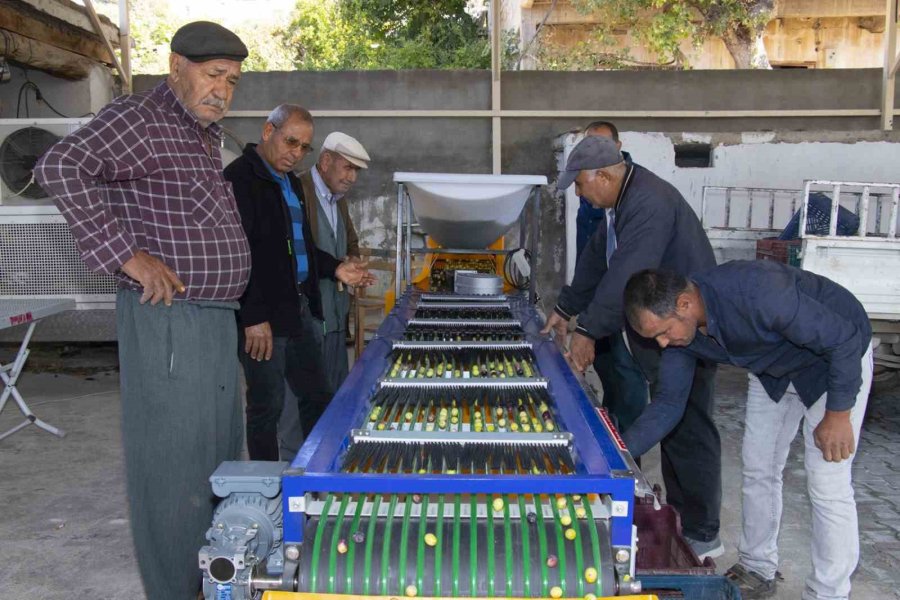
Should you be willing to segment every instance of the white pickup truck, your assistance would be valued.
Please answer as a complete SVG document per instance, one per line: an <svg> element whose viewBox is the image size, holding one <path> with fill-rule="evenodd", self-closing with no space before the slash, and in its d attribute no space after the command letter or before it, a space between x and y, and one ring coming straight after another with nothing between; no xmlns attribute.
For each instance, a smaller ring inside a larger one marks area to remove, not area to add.
<svg viewBox="0 0 900 600"><path fill-rule="evenodd" d="M827 234L813 235L801 227L797 266L832 279L853 292L864 306L872 322L876 365L875 384L885 386L900 382L900 240L897 235L900 206L900 184L823 181L806 181L803 190L709 187L703 189L701 217L719 261L756 258L756 241L777 236L799 206L801 213L799 223L806 223L810 194L823 192L832 199ZM858 216L860 225L855 235L836 235L840 205Z"/></svg>

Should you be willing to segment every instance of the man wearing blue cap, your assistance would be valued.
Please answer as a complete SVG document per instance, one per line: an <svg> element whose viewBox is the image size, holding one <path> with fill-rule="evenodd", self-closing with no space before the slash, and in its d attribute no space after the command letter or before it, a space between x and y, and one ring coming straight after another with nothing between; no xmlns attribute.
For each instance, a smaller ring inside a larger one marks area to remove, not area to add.
<svg viewBox="0 0 900 600"><path fill-rule="evenodd" d="M620 331L624 327L623 292L630 275L647 268L663 268L686 275L715 266L715 260L710 243L694 211L674 187L640 165L626 161L612 139L593 135L584 139L574 148L559 179L558 188L564 189L576 182L576 192L596 207L606 209L606 227L599 227L578 259L572 283L561 290L557 305L544 330L565 337L569 320L578 316L568 355L576 369L583 371L593 362L596 340ZM680 512L685 536L700 558L720 556L725 551L718 536L721 495L721 452L719 436L712 418L714 365L700 362L697 367L689 400L683 417L678 425L661 443L663 472L668 502ZM652 397L656 395L660 352L655 343L628 331L631 351L647 377Z"/></svg>

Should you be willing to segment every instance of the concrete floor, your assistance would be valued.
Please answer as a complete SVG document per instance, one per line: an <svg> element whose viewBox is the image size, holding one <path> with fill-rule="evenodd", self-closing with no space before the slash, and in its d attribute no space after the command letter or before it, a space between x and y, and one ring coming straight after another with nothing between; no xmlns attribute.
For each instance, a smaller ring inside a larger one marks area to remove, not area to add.
<svg viewBox="0 0 900 600"><path fill-rule="evenodd" d="M0 600L85 598L117 600L139 600L143 597L131 546L125 497L119 426L120 411L116 371L101 369L114 363L114 352L107 348L48 361L57 372L26 373L19 385L35 414L68 432L67 438L57 439L31 426L0 443L0 565ZM900 496L896 492L900 467L893 464L900 451L900 390L872 397L861 448L854 471L860 513L862 557L854 579L853 599L900 598ZM717 561L721 572L734 562L740 515L740 446L745 374L733 369L721 369L718 384L717 419L721 427L724 447L722 536L728 553ZM784 580L777 599L798 599L809 564L809 520L800 444L796 445L785 473L785 511L780 542ZM16 406L8 406L0 417L0 432L20 421ZM659 483L658 454L645 463L651 481ZM47 361L32 366L47 367Z"/></svg>

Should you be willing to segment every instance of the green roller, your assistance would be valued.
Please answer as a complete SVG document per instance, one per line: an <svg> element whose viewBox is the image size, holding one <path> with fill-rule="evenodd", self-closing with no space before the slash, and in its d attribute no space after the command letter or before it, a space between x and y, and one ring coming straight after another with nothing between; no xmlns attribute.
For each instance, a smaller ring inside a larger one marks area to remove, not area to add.
<svg viewBox="0 0 900 600"><path fill-rule="evenodd" d="M599 573L603 573L601 569L602 565L599 537L597 533L596 525L594 521L591 506L587 495L582 497L582 504L585 510L591 539L591 547L594 558L595 567ZM603 596L603 591L602 577L598 577L596 584L596 589L595 594L599 597Z"/></svg>
<svg viewBox="0 0 900 600"><path fill-rule="evenodd" d="M396 506L398 499L397 495L391 495L391 499L384 531L382 551L381 570L381 594L386 595L390 594L388 590L391 552L391 536L392 528Z"/></svg>
<svg viewBox="0 0 900 600"><path fill-rule="evenodd" d="M406 586L406 572L409 528L410 522L410 516L412 505L412 495L408 494L406 496L404 513L401 527L399 565L399 590L405 590Z"/></svg>
<svg viewBox="0 0 900 600"><path fill-rule="evenodd" d="M380 507L381 495L376 495L374 499L372 513L369 522L366 540L366 545L364 567L364 584L363 595L369 595L370 591L370 585L372 573L371 569L377 519L378 511Z"/></svg>
<svg viewBox="0 0 900 600"><path fill-rule="evenodd" d="M530 550L529 531L530 527L526 519L526 511L524 497L519 494L518 501L521 522L522 542L523 577L524 593L526 597L531 597L531 584L532 566L530 562L531 553ZM546 569L546 565L544 565L543 569Z"/></svg>
<svg viewBox="0 0 900 600"><path fill-rule="evenodd" d="M334 499L333 494L328 494L326 498L322 514L319 520L314 540L310 584L310 592L317 592L318 564L321 553L322 540L328 519L327 517Z"/></svg>
<svg viewBox="0 0 900 600"><path fill-rule="evenodd" d="M460 554L461 550L460 545L461 521L461 496L457 493L454 497L454 513L452 546L453 550L452 565L452 585L454 597L459 597L459 579L460 573L459 568Z"/></svg>
<svg viewBox="0 0 900 600"><path fill-rule="evenodd" d="M345 591L352 594L353 586L353 577L355 570L355 549L357 544L354 542L350 543L347 555L346 580L346 586ZM350 532L351 539L359 529L362 511L365 496L361 493L357 498L357 505L351 525Z"/></svg>
<svg viewBox="0 0 900 600"><path fill-rule="evenodd" d="M435 547L434 562L434 590L433 595L438 597L442 595L441 588L441 575L443 572L442 553L443 547L443 529L444 495L439 496L437 513L436 532L437 543ZM422 586L418 589L424 589Z"/></svg>
<svg viewBox="0 0 900 600"><path fill-rule="evenodd" d="M576 567L577 595L581 597L585 595L584 584L584 577L585 567L583 559L581 531L575 511L574 503L571 496L566 496L569 513L572 521L571 527L576 531L576 538L574 544Z"/></svg>
<svg viewBox="0 0 900 600"><path fill-rule="evenodd" d="M566 562L566 553L564 531L559 519L559 513L555 499L551 498L550 503L553 515L553 527L556 533L558 566L558 571L560 574L560 586L564 595L567 591Z"/></svg>
<svg viewBox="0 0 900 600"><path fill-rule="evenodd" d="M505 548L506 570L506 586L505 588L507 597L512 597L513 579L513 558L512 535L510 519L509 497L504 497L504 528Z"/></svg>
<svg viewBox="0 0 900 600"><path fill-rule="evenodd" d="M549 554L543 510L542 502L539 496L535 496L534 499L536 510L538 539L539 545L539 556L542 579L542 591L541 596L548 597L550 592L549 577L548 567L546 562Z"/></svg>
<svg viewBox="0 0 900 600"><path fill-rule="evenodd" d="M495 565L493 547L494 549L494 526L493 509L491 505L487 505L487 542L486 546L487 562L487 582L488 596L492 598L495 597ZM476 570L477 563L473 561L471 567L474 574ZM473 523L478 520L472 518Z"/></svg>
<svg viewBox="0 0 900 600"><path fill-rule="evenodd" d="M476 589L478 589L477 584L477 571L475 567L478 565L477 538L477 507L475 494L470 499L470 569L470 595L474 595Z"/></svg>
<svg viewBox="0 0 900 600"><path fill-rule="evenodd" d="M425 537L427 533L427 519L426 519L429 500L427 495L422 498L421 509L421 514L424 515L420 518L417 545L416 578L417 589L424 591L425 545Z"/></svg>
<svg viewBox="0 0 900 600"><path fill-rule="evenodd" d="M344 522L344 517L348 503L350 498L350 494L345 494L343 497L339 506L336 522L333 528L331 544L329 552L328 581L328 593L335 593L337 563L338 555L338 547L340 539L341 526Z"/></svg>

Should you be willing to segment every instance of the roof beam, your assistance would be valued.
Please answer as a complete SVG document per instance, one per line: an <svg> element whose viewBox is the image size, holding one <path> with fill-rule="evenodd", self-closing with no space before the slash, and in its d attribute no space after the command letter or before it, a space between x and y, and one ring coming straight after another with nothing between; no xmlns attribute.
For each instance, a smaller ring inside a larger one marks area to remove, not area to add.
<svg viewBox="0 0 900 600"><path fill-rule="evenodd" d="M21 0L35 9L48 15L86 31L93 32L94 28L87 11L84 7L67 0ZM114 25L105 16L100 18L103 35L115 46L119 45L119 29Z"/></svg>
<svg viewBox="0 0 900 600"><path fill-rule="evenodd" d="M14 0L0 0L0 28L92 59L101 62L112 64L107 50L99 36L92 35L33 9L21 2Z"/></svg>
<svg viewBox="0 0 900 600"><path fill-rule="evenodd" d="M96 62L79 54L73 53L13 32L7 31L1 38L4 44L3 53L8 59L25 64L33 68L45 71L55 76L72 80L82 79L87 77Z"/></svg>
<svg viewBox="0 0 900 600"><path fill-rule="evenodd" d="M115 67L119 73L123 83L123 92L127 94L131 92L128 78L117 55L116 55L111 42L105 37L102 38ZM103 36L102 24L91 0L84 0L87 11L95 31L99 35Z"/></svg>

